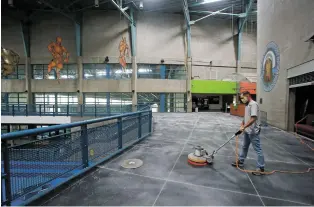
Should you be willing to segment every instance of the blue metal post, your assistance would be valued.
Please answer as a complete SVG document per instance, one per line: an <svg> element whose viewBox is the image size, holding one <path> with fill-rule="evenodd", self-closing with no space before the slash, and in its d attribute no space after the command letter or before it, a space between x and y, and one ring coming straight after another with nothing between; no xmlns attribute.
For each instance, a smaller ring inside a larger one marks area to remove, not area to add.
<svg viewBox="0 0 314 207"><path fill-rule="evenodd" d="M107 105L106 106L107 110L107 114L109 115L111 114L110 99L110 92L108 92L106 93L106 97L107 103L106 101ZM109 79L110 79L110 65L108 64L105 65L106 69L106 78Z"/></svg>
<svg viewBox="0 0 314 207"><path fill-rule="evenodd" d="M9 112L9 107L10 109L9 104L9 94L8 93L4 93L4 102L6 105L6 111ZM4 78L7 79L7 78L8 77Z"/></svg>
<svg viewBox="0 0 314 207"><path fill-rule="evenodd" d="M152 111L149 111L149 133L153 132L152 131Z"/></svg>
<svg viewBox="0 0 314 207"><path fill-rule="evenodd" d="M3 165L5 177L5 199L1 199L7 204L5 205L9 206L12 200L11 189L10 175L10 171L9 154L7 142L5 139L3 142L2 140L2 145L3 161ZM2 195L1 196L2 198Z"/></svg>
<svg viewBox="0 0 314 207"><path fill-rule="evenodd" d="M241 32L240 28L243 23L243 21L240 17L238 25L238 40L237 55L237 63L238 65L241 60L241 47L242 43L241 45L242 41L242 30Z"/></svg>
<svg viewBox="0 0 314 207"><path fill-rule="evenodd" d="M249 0L249 2L246 8L246 12L244 18L240 18L238 24L238 43L237 60L237 72L240 72L238 71L240 60L241 62L241 49L242 37L242 33L245 23L247 22L248 16L251 11L253 4L254 0Z"/></svg>
<svg viewBox="0 0 314 207"><path fill-rule="evenodd" d="M141 119L142 115L140 112L138 115L138 138L140 139L142 137L142 133L141 128L142 128Z"/></svg>
<svg viewBox="0 0 314 207"><path fill-rule="evenodd" d="M82 159L82 163L84 168L88 167L89 163L88 165L88 142L87 125L85 124L81 126L81 147Z"/></svg>
<svg viewBox="0 0 314 207"><path fill-rule="evenodd" d="M244 19L243 18L243 21L241 17L241 22L242 20L241 24L239 24L239 33L242 32L244 26L247 21L249 13L251 12L253 5L254 0L249 0L249 2L247 6L246 7L246 11Z"/></svg>
<svg viewBox="0 0 314 207"><path fill-rule="evenodd" d="M165 93L161 93L160 96L160 110L158 111L162 112L165 112L166 99L165 98ZM166 67L163 63L163 65L160 65L160 77L161 79L165 79L166 77Z"/></svg>
<svg viewBox="0 0 314 207"><path fill-rule="evenodd" d="M22 37L24 48L24 53L26 57L30 57L30 23L29 23L22 21L21 21Z"/></svg>
<svg viewBox="0 0 314 207"><path fill-rule="evenodd" d="M28 112L29 108L28 109L28 104L26 104L25 113L26 116L28 116Z"/></svg>
<svg viewBox="0 0 314 207"><path fill-rule="evenodd" d="M76 49L77 55L78 57L82 56L81 45L81 25L77 23L75 23L75 28L76 44Z"/></svg>
<svg viewBox="0 0 314 207"><path fill-rule="evenodd" d="M111 78L110 74L110 70L111 68L109 64L105 64L106 74L106 78L109 79Z"/></svg>
<svg viewBox="0 0 314 207"><path fill-rule="evenodd" d="M122 149L123 145L122 138L122 118L120 118L122 117L118 118L117 122L118 126L118 149Z"/></svg>
<svg viewBox="0 0 314 207"><path fill-rule="evenodd" d="M133 13L133 7L131 7L130 10L130 15L132 22L130 25L131 29L131 50L133 58L135 55L136 57L136 29Z"/></svg>
<svg viewBox="0 0 314 207"><path fill-rule="evenodd" d="M187 28L186 32L187 38L187 57L190 58L191 56L191 29L189 24L187 24Z"/></svg>
<svg viewBox="0 0 314 207"><path fill-rule="evenodd" d="M69 116L69 103L67 106L67 111L66 109L67 112L67 116Z"/></svg>

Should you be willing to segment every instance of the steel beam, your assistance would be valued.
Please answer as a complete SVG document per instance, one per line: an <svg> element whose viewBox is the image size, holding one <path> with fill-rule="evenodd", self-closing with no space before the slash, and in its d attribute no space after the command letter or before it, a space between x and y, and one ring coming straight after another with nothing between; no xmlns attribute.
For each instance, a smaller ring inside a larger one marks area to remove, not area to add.
<svg viewBox="0 0 314 207"><path fill-rule="evenodd" d="M182 0L183 10L186 22L186 26L187 26L186 30L186 34L187 50L187 56L188 58L191 57L191 36L190 19L189 10L187 0Z"/></svg>
<svg viewBox="0 0 314 207"><path fill-rule="evenodd" d="M211 16L213 16L220 13L220 12L229 8L231 8L229 7L231 6L227 7L223 9L217 11L203 17L193 21L190 21L190 24L195 24L197 22L202 20Z"/></svg>
<svg viewBox="0 0 314 207"><path fill-rule="evenodd" d="M190 17L189 13L188 4L186 0L182 0L183 6L183 10L187 24L189 24L190 20Z"/></svg>
<svg viewBox="0 0 314 207"><path fill-rule="evenodd" d="M54 10L54 11L59 13L75 22L75 23L80 24L77 20L68 14L67 14L63 11L60 9L55 7L49 3L45 0L39 0L40 2Z"/></svg>
<svg viewBox="0 0 314 207"><path fill-rule="evenodd" d="M254 0L250 0L248 6L247 5L245 16L239 28L239 33L242 32L244 26L247 21L248 15L251 11Z"/></svg>
<svg viewBox="0 0 314 207"><path fill-rule="evenodd" d="M81 33L82 27L81 29L82 21L82 13L79 13L76 19L77 19L77 22L75 22L75 29L76 45L76 52L78 57L82 56L82 46Z"/></svg>
<svg viewBox="0 0 314 207"><path fill-rule="evenodd" d="M130 13L131 17L130 15L131 23L130 25L131 29L131 48L132 56L136 56L136 42L137 40L136 27L134 23L135 23L134 18L134 13L133 15L134 11L132 10L134 10L132 6L130 9Z"/></svg>
<svg viewBox="0 0 314 207"><path fill-rule="evenodd" d="M73 1L64 7L64 9L69 11L69 7L70 7L74 4L82 0L73 0Z"/></svg>
<svg viewBox="0 0 314 207"><path fill-rule="evenodd" d="M220 12L216 14L230 16L235 16L239 17L240 15L240 14L226 13ZM190 11L190 13L203 13L212 14L216 12L208 11Z"/></svg>
<svg viewBox="0 0 314 207"><path fill-rule="evenodd" d="M238 24L238 35L237 50L237 72L239 72L240 64L239 66L241 59L241 48L242 44L241 46L242 40L242 31L240 31L240 27L243 23L243 19L241 18L237 21L239 21Z"/></svg>
<svg viewBox="0 0 314 207"><path fill-rule="evenodd" d="M30 22L28 21L22 21L20 22L21 26L22 36L24 48L24 53L26 57L30 57Z"/></svg>
<svg viewBox="0 0 314 207"><path fill-rule="evenodd" d="M130 24L135 24L132 18L125 12L125 8L120 7L114 0L111 0L112 4L118 9L119 9L122 14L132 23Z"/></svg>

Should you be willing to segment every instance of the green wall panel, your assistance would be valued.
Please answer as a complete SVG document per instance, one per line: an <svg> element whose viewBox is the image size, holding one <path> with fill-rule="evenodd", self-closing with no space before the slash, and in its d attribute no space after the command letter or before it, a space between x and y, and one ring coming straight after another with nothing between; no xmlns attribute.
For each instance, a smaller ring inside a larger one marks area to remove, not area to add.
<svg viewBox="0 0 314 207"><path fill-rule="evenodd" d="M192 80L191 83L191 92L194 93L205 94L203 93L210 94L236 94L236 82L226 81L206 80Z"/></svg>

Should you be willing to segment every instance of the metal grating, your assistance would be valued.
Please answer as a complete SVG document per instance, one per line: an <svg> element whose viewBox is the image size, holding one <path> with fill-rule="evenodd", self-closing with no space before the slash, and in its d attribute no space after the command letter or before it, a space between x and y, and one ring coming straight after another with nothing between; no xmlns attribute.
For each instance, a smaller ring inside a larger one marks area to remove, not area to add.
<svg viewBox="0 0 314 207"><path fill-rule="evenodd" d="M43 195L42 191L54 188L74 176L81 174L85 168L89 168L107 159L123 150L137 141L149 135L152 117L151 111L142 111L130 114L113 117L98 119L90 124L85 123L89 121L80 122L74 126L67 128L70 133L61 134L56 136L51 136L47 139L41 140L36 139L37 135L41 135L35 130L26 130L16 136L12 134L9 140L22 139L28 139L29 143L8 147L7 135L2 135L2 167L1 172L4 183L1 187L2 191L2 205L24 205L28 199L39 194ZM56 129L48 129L52 127L47 127L45 132L40 134L56 131L59 132L62 125L58 125ZM25 133L32 133L27 137Z"/></svg>
<svg viewBox="0 0 314 207"><path fill-rule="evenodd" d="M293 85L305 83L312 82L314 82L314 72L310 72L310 73L303 74L295 77L290 78L289 80L289 84L290 86Z"/></svg>

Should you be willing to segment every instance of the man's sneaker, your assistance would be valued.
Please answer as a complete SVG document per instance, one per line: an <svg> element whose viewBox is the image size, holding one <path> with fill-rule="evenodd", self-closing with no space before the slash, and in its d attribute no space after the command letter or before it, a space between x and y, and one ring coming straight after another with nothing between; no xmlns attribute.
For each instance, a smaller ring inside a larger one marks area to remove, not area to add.
<svg viewBox="0 0 314 207"><path fill-rule="evenodd" d="M244 163L238 160L238 167L244 167ZM233 163L232 161L232 166L236 167L237 165L236 161L234 161Z"/></svg>
<svg viewBox="0 0 314 207"><path fill-rule="evenodd" d="M252 174L257 176L264 175L263 172L264 172L264 168L258 168L257 167L256 172L252 172Z"/></svg>

